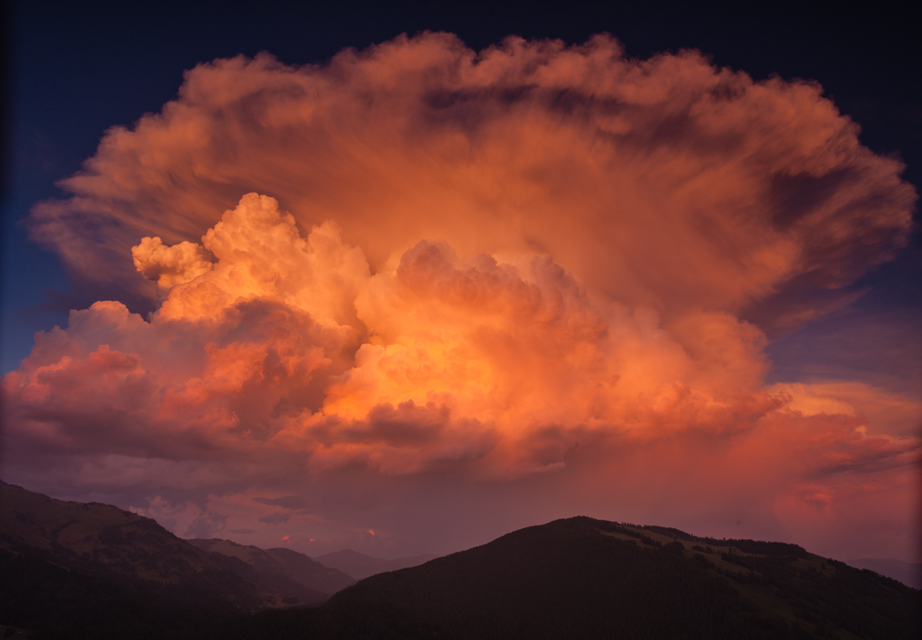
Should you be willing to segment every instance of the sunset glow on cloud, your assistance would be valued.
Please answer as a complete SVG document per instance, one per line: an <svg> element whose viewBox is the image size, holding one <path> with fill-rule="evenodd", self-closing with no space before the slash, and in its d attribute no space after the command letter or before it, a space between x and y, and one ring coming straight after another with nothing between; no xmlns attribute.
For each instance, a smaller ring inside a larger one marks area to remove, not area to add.
<svg viewBox="0 0 922 640"><path fill-rule="evenodd" d="M452 530L444 545L478 543L488 527L463 523L490 517L499 531L577 513L686 527L696 532L794 540L822 553L916 557L920 400L855 381L765 382L771 337L850 302L847 284L892 257L907 242L916 195L895 159L875 155L858 143L857 129L814 84L773 79L756 83L743 73L716 68L695 51L630 60L613 38L600 36L579 47L512 39L477 54L448 34L425 34L339 55L324 66L287 67L268 56L219 60L189 70L178 98L131 129L111 128L82 172L60 183L71 197L35 205L30 228L86 282L102 283L121 297L71 312L68 326L37 334L32 354L4 379L8 479L124 492L134 507L184 535L228 537L258 544L281 540L324 552L350 540L408 550Z"/></svg>

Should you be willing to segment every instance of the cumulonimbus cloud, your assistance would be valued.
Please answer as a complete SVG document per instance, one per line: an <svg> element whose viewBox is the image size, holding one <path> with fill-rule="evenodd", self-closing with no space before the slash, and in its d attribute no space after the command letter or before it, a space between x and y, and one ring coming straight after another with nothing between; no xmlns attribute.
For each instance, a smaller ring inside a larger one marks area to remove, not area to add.
<svg viewBox="0 0 922 640"><path fill-rule="evenodd" d="M216 515L200 504L188 509L189 532L203 527L314 526L336 510L318 497L306 499L298 486L357 467L390 479L451 471L472 484L561 476L561 483L601 501L641 478L658 487L680 467L693 476L680 482L707 495L709 505L739 504L734 481L750 487L760 508L830 521L848 516L837 504L869 482L891 497L878 504L903 505L916 470L920 440L901 427L868 427L862 407L896 407L907 417L919 404L861 386L861 407L850 406L838 388L799 384L764 386L766 331L796 324L835 305L843 287L906 243L916 192L900 179L900 162L873 154L858 143L857 128L810 82L752 81L746 74L715 68L695 51L631 61L612 38L599 36L579 47L514 39L476 54L447 34L425 34L339 55L324 66L288 67L267 56L216 61L189 71L177 99L133 127L111 129L82 172L62 182L70 198L37 204L30 220L35 237L58 251L81 279L114 283L127 295L146 295L155 310L146 318L111 300L72 312L68 327L38 334L31 356L5 378L9 446L23 452L23 468L44 456L88 460L71 479L134 477L153 514L183 520L161 495L182 493L178 474L238 515Z"/></svg>
<svg viewBox="0 0 922 640"><path fill-rule="evenodd" d="M292 216L279 211L275 199L250 193L202 237L202 244L164 245L159 237L143 238L132 250L135 267L166 291L159 309L146 321L117 302L101 302L73 314L68 328L41 335L32 354L6 381L28 420L57 420L61 443L75 437L90 450L111 448L114 453L191 446L240 449L256 443L309 453L314 466L360 459L392 472L414 471L435 460L485 456L503 443L503 464L529 448L520 441L548 429L638 433L691 428L740 429L780 402L759 389L764 338L758 329L723 312L702 312L684 317L674 331L682 340L661 328L655 311L630 309L612 300L597 300L547 255L492 256L478 253L462 260L445 241L422 241L402 254L395 266L372 273L361 249L346 244L335 222L323 222L302 239ZM99 441L73 420L89 410ZM730 409L735 417L734 425L719 417ZM676 410L686 415L662 419Z"/></svg>
<svg viewBox="0 0 922 640"><path fill-rule="evenodd" d="M869 266L888 259L906 240L916 192L898 177L903 166L895 159L876 156L858 143L858 127L835 109L816 84L775 79L756 83L743 73L714 67L696 51L631 60L612 37L598 36L581 46L514 39L476 54L448 34L427 34L380 44L361 52L345 51L323 66L288 67L267 56L219 60L190 70L176 100L129 128L113 127L82 171L59 184L71 197L36 205L30 223L34 237L56 250L80 277L115 281L128 291L140 287L130 268L129 249L145 236L160 236L166 244L197 241L245 191L274 195L305 229L331 218L344 228L346 241L362 248L375 270L422 239L447 239L460 254L532 251L549 254L583 282L630 305L645 304L670 315L691 308L746 309L765 322L790 323L809 316L832 302L817 295L849 283Z"/></svg>

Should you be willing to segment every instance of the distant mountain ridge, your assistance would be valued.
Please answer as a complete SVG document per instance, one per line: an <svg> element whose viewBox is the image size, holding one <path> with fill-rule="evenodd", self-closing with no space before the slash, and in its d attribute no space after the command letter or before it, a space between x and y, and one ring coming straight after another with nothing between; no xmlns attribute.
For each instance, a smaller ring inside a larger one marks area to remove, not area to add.
<svg viewBox="0 0 922 640"><path fill-rule="evenodd" d="M417 566L439 556L432 554L426 554L389 560L373 557L348 549L322 555L315 558L316 561L326 566L336 568L357 580L361 580L376 574Z"/></svg>
<svg viewBox="0 0 922 640"><path fill-rule="evenodd" d="M220 539L183 541L151 520L108 505L59 501L0 481L0 625L36 631L36 638L96 639L100 638L206 640L391 638L465 640L567 638L720 639L821 638L897 640L922 637L922 593L889 578L811 554L795 544L703 538L665 527L641 526L576 517L518 530L484 545L407 568L375 574L328 597L315 587L331 590L352 580L342 572L288 549L261 549ZM387 562L349 551L331 555L380 567Z"/></svg>
<svg viewBox="0 0 922 640"><path fill-rule="evenodd" d="M216 539L191 539L186 541L204 551L237 558L253 567L259 577L257 584L265 584L267 589L279 590L285 582L281 577L314 590L327 594L332 594L355 583L355 579L339 570L322 564L299 552L282 548L275 548L264 550L252 545L246 546L228 540ZM277 587L269 587L277 582L283 583Z"/></svg>

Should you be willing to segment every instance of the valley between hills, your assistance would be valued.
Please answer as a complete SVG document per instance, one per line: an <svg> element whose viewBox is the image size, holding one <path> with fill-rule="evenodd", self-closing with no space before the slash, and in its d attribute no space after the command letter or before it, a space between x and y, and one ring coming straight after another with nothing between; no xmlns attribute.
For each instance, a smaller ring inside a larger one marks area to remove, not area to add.
<svg viewBox="0 0 922 640"><path fill-rule="evenodd" d="M286 548L264 549L219 539L180 539L152 520L108 505L60 501L0 482L0 637L61 638L212 638L225 640L259 638L472 638L918 638L922 629L922 592L866 569L857 569L786 543L701 538L675 529L575 517L515 531L482 546L442 557L424 556L387 561L346 550L313 558Z"/></svg>

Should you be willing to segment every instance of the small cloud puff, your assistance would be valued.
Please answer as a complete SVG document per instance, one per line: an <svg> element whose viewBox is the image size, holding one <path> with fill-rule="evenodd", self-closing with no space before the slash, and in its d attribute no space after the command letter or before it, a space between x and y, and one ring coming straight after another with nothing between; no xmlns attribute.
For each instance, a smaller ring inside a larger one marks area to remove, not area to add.
<svg viewBox="0 0 922 640"><path fill-rule="evenodd" d="M171 247L164 246L160 237L145 237L138 246L132 247L132 255L135 267L144 277L156 282L160 288L168 291L175 285L190 281L210 270L214 264L207 258L202 247L189 242L183 242Z"/></svg>

